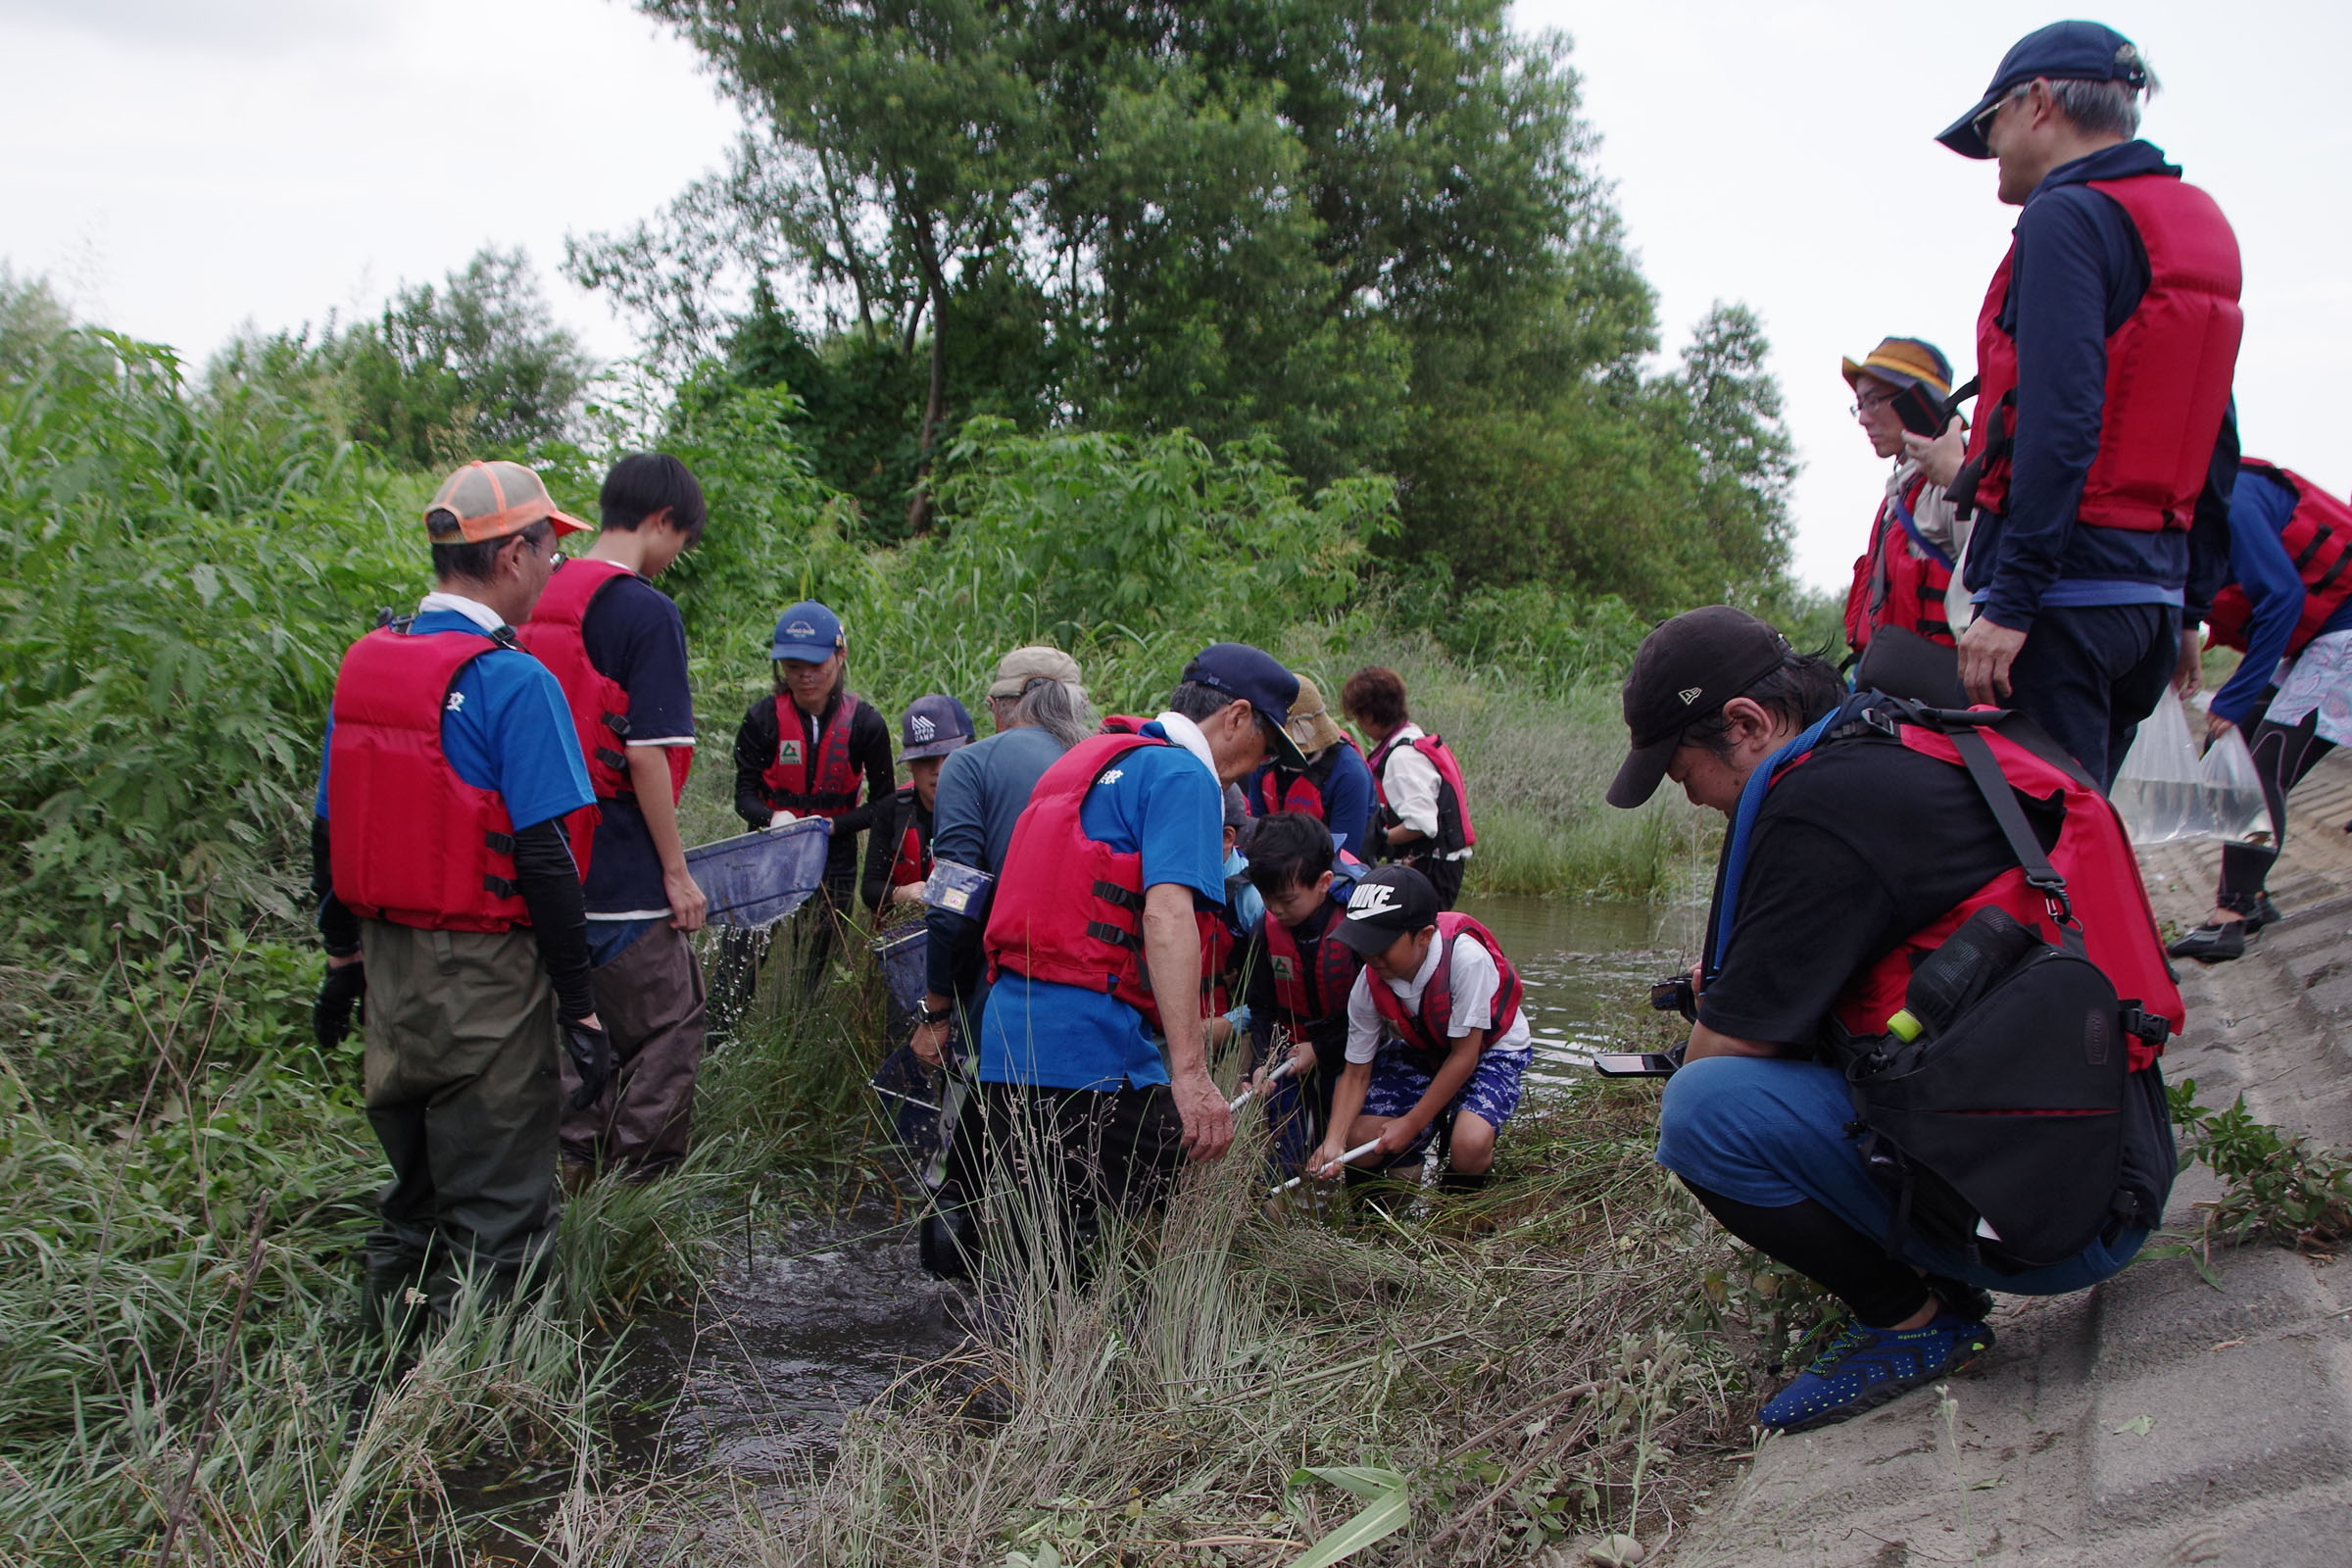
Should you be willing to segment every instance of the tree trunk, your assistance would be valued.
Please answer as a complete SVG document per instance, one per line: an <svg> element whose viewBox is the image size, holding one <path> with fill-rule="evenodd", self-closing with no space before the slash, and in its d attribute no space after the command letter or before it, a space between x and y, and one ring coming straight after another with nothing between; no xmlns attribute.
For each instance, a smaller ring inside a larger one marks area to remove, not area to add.
<svg viewBox="0 0 2352 1568"><path fill-rule="evenodd" d="M922 213L912 226L916 256L924 276L932 322L927 404L919 432L917 471L906 517L908 531L916 535L928 531L933 508L928 483L937 431L944 418L946 327L944 275L929 213Z"/></svg>

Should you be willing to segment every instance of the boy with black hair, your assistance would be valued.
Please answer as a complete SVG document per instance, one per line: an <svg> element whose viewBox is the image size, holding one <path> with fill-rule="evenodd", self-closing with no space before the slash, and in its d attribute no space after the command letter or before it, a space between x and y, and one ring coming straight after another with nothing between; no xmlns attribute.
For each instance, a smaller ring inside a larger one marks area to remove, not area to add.
<svg viewBox="0 0 2352 1568"><path fill-rule="evenodd" d="M566 1181L574 1186L606 1167L646 1176L683 1158L706 1034L705 984L688 935L704 924L708 902L687 867L676 808L693 760L696 736L681 612L653 581L699 542L708 520L700 484L682 462L666 453L645 452L624 456L609 471L600 493L600 531L586 552L559 566L517 639L557 676L569 708L600 812L585 877L586 916L597 1006L611 1032L618 1065L611 1087L589 1105L566 1109L561 1134ZM566 1094L577 1086L567 1067Z"/></svg>
<svg viewBox="0 0 2352 1568"><path fill-rule="evenodd" d="M1246 960L1248 1001L1259 1078L1289 1060L1290 1077L1264 1093L1277 1161L1287 1173L1298 1170L1329 1122L1334 1084L1345 1064L1348 1002L1363 959L1332 933L1345 914L1345 889L1364 869L1350 858L1344 860L1322 820L1304 811L1283 811L1259 818L1251 837L1248 876L1266 906ZM1276 1054L1272 1036L1277 1023L1284 1029L1288 1051ZM1344 867L1348 882L1335 881Z"/></svg>
<svg viewBox="0 0 2352 1568"><path fill-rule="evenodd" d="M1308 1167L1319 1177L1339 1175L1346 1151L1378 1140L1363 1168L1374 1172L1418 1154L1435 1127L1446 1127L1446 1191L1481 1190L1491 1174L1496 1131L1515 1112L1533 1047L1518 975L1492 932L1468 915L1443 909L1427 876L1409 866L1388 865L1371 871L1353 887L1335 936L1366 959L1349 997L1346 1067L1334 1092L1329 1127Z"/></svg>

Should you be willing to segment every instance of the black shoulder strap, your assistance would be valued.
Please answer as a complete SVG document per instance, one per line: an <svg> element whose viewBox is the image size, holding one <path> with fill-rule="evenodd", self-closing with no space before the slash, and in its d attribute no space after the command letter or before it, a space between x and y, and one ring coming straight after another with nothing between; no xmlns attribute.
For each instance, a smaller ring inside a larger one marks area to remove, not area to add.
<svg viewBox="0 0 2352 1568"><path fill-rule="evenodd" d="M2066 884L2041 848L1988 744L1978 727L1962 725L1946 730L1969 773L2003 833L2029 886L2041 894L2070 950L2080 953L2082 941L2072 911Z"/></svg>

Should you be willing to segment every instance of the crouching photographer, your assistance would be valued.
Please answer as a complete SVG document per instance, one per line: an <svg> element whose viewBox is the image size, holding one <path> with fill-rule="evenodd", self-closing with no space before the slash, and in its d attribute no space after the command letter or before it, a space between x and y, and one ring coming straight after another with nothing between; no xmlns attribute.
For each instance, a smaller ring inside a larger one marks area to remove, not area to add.
<svg viewBox="0 0 2352 1568"><path fill-rule="evenodd" d="M1693 1030L1662 1100L1657 1156L1736 1237L1818 1281L1849 1308L1853 1324L1759 1413L1761 1425L1790 1431L1841 1420L1956 1371L1992 1345L1987 1290L2050 1296L2086 1288L2128 1264L2161 1217L2175 1163L2156 1054L2182 1014L2128 842L2107 802L2074 761L2025 719L1993 709L1946 710L1870 690L1847 696L1833 669L1747 613L1717 605L1667 621L1642 643L1623 694L1633 749L1607 794L1611 806L1639 808L1665 778L1730 819L1695 991Z"/></svg>

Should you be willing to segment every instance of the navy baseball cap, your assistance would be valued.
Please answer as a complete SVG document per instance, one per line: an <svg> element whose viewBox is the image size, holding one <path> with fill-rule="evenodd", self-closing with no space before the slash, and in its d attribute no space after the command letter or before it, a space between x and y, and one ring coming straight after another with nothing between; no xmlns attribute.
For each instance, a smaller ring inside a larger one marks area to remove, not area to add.
<svg viewBox="0 0 2352 1568"><path fill-rule="evenodd" d="M914 700L902 718L902 760L943 757L974 740L975 729L969 713L956 698L935 693Z"/></svg>
<svg viewBox="0 0 2352 1568"><path fill-rule="evenodd" d="M779 616L769 654L770 661L795 660L813 663L821 662L847 646L839 618L821 603L805 600L790 607Z"/></svg>
<svg viewBox="0 0 2352 1568"><path fill-rule="evenodd" d="M2146 87L2149 77L2136 46L2116 30L2091 21L2066 21L2047 25L2022 38L2005 55L1981 100L1935 138L1961 156L1984 161L1993 155L1977 128L1977 120L2014 89L2038 77L2056 80L2125 81L2136 89Z"/></svg>
<svg viewBox="0 0 2352 1568"><path fill-rule="evenodd" d="M1298 697L1298 678L1263 650L1245 644L1227 642L1210 645L1188 663L1181 676L1181 682L1203 685L1249 702L1259 716L1271 722L1268 738L1271 759L1287 767L1303 771L1307 764L1306 758L1287 732L1291 707Z"/></svg>
<svg viewBox="0 0 2352 1568"><path fill-rule="evenodd" d="M1399 937L1433 926L1441 909L1434 887L1423 873L1410 866L1389 863L1366 872L1348 892L1346 914L1332 929L1348 949L1366 957L1387 950Z"/></svg>

